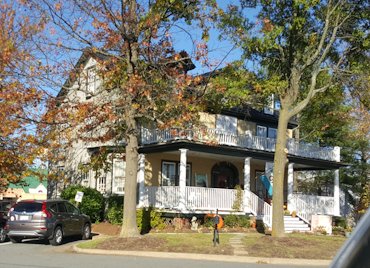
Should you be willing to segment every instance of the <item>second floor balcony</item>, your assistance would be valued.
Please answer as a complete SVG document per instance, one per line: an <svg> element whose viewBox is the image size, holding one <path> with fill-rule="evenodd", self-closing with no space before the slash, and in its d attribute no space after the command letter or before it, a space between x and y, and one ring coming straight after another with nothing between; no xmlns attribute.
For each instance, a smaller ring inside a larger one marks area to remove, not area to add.
<svg viewBox="0 0 370 268"><path fill-rule="evenodd" d="M273 152L275 151L276 139L245 134L246 135L238 135L220 130L216 129L204 128L182 129L178 128L162 129L153 129L141 128L141 145L171 142L172 141L185 140L213 145L225 145L248 149ZM288 139L287 146L288 154L303 157L317 159L340 162L340 147L321 147L315 144L299 142L294 139Z"/></svg>

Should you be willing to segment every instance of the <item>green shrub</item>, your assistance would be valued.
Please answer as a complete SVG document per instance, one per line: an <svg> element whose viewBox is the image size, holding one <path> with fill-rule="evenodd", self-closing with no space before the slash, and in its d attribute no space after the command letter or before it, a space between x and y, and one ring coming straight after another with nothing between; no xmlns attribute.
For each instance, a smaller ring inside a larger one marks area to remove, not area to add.
<svg viewBox="0 0 370 268"><path fill-rule="evenodd" d="M250 220L249 216L241 215L237 215L232 214L225 216L224 221L224 223L225 227L229 227L233 228L234 227L238 227L249 228L250 226Z"/></svg>
<svg viewBox="0 0 370 268"><path fill-rule="evenodd" d="M123 216L123 206L119 207L120 206L113 206L109 208L108 209L106 216L107 219L110 223L120 225L118 224L122 224Z"/></svg>
<svg viewBox="0 0 370 268"><path fill-rule="evenodd" d="M239 218L239 226L245 228L250 228L250 217L245 215L240 215Z"/></svg>
<svg viewBox="0 0 370 268"><path fill-rule="evenodd" d="M208 228L213 227L214 227L215 224L214 223L213 218L209 217L205 219L203 225L203 226Z"/></svg>
<svg viewBox="0 0 370 268"><path fill-rule="evenodd" d="M224 223L225 227L229 227L233 228L234 227L238 227L239 223L238 216L236 215L230 214L232 215L229 215L225 216L224 221Z"/></svg>
<svg viewBox="0 0 370 268"><path fill-rule="evenodd" d="M332 234L335 235L340 235L344 236L345 234L345 229L343 227L339 226L333 226L332 229Z"/></svg>
<svg viewBox="0 0 370 268"><path fill-rule="evenodd" d="M347 228L346 219L345 217L338 217L334 216L332 222L333 220L333 225L335 226L345 228L343 229Z"/></svg>
<svg viewBox="0 0 370 268"><path fill-rule="evenodd" d="M166 226L163 218L162 217L162 213L158 211L151 208L141 208L143 209L138 209L136 214L137 218L137 223L139 230L141 234L148 233L151 229L155 228L159 230L163 230Z"/></svg>
<svg viewBox="0 0 370 268"><path fill-rule="evenodd" d="M122 196L113 195L113 196L108 197L106 201L107 207L107 212L105 217L110 223L115 224L122 224L123 216L123 207L124 197Z"/></svg>
<svg viewBox="0 0 370 268"><path fill-rule="evenodd" d="M104 214L104 197L100 192L95 189L78 185L71 185L62 191L61 198L68 200L72 203L76 205L75 198L77 191L83 192L84 194L82 201L78 206L81 212L89 216L90 216L92 222L97 222L101 221Z"/></svg>

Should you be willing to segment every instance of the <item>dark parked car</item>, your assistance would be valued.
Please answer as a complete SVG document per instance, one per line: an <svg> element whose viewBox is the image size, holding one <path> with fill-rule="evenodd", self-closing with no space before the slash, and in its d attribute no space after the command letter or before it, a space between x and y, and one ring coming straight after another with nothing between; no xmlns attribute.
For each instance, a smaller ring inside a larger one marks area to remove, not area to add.
<svg viewBox="0 0 370 268"><path fill-rule="evenodd" d="M22 239L31 238L48 239L51 245L61 245L64 237L78 235L82 237L82 239L90 239L91 235L91 222L89 217L81 213L79 209L69 202L65 200L25 200L17 203L10 209L8 215L7 232L8 238L14 243L22 242Z"/></svg>
<svg viewBox="0 0 370 268"><path fill-rule="evenodd" d="M7 237L5 227L6 227L7 219L7 215L8 211L10 208L12 203L10 202L12 201L5 200L1 200L0 203L0 243L2 243L6 241Z"/></svg>

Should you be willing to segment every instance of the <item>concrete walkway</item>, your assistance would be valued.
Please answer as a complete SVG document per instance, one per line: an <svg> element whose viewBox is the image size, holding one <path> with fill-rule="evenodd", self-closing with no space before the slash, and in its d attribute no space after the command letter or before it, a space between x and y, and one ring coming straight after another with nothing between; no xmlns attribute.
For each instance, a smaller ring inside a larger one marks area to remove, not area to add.
<svg viewBox="0 0 370 268"><path fill-rule="evenodd" d="M234 255L239 256L248 256L248 252L245 249L243 245L242 240L246 235L247 234L237 234L229 240L231 246L233 247L234 251Z"/></svg>

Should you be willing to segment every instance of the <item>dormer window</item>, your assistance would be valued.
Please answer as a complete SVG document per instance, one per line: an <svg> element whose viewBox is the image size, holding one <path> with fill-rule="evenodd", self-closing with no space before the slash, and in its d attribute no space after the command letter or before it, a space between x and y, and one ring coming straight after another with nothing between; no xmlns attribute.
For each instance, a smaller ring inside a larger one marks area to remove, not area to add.
<svg viewBox="0 0 370 268"><path fill-rule="evenodd" d="M92 97L95 93L97 86L96 67L95 66L88 68L86 71L86 99L88 99Z"/></svg>

